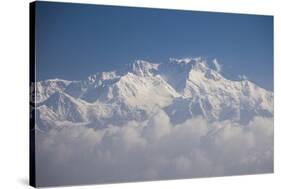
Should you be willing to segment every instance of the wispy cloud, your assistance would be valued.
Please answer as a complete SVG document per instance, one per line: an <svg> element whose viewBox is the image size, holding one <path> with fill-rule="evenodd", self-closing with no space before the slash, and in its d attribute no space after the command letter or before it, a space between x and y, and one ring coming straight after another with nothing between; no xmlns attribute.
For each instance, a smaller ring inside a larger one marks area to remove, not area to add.
<svg viewBox="0 0 281 189"><path fill-rule="evenodd" d="M222 65L219 63L217 59L213 59L213 61L212 62L215 67L216 71L221 72L222 68Z"/></svg>
<svg viewBox="0 0 281 189"><path fill-rule="evenodd" d="M238 78L241 80L247 80L249 78L247 76L242 74L243 75L238 75Z"/></svg>

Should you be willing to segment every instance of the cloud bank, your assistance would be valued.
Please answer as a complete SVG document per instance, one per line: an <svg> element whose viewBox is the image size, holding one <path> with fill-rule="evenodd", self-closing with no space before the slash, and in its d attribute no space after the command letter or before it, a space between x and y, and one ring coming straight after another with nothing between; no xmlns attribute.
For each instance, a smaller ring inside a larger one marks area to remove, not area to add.
<svg viewBox="0 0 281 189"><path fill-rule="evenodd" d="M160 111L147 121L141 122L130 121L122 127L113 125L109 125L107 128L97 130L83 126L70 126L59 129L53 129L46 133L37 133L36 137L37 147L36 146L37 179L39 185L84 184L137 181L148 180L170 179L247 174L264 173L273 172L273 118L255 117L248 125L242 125L229 121L215 122L211 123L200 117L194 118L177 125L172 125L167 115L164 111Z"/></svg>

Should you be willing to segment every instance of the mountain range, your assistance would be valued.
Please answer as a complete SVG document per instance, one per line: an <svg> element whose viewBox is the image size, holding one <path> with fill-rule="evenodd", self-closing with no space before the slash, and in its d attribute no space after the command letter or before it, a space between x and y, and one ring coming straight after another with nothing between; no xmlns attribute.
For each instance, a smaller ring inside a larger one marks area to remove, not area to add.
<svg viewBox="0 0 281 189"><path fill-rule="evenodd" d="M142 60L137 60L131 64L117 70L105 72L99 72L89 76L85 80L73 81L69 81L61 79L52 79L35 82L36 129L43 132L53 128L58 128L70 125L81 125L97 129L107 128L110 124L122 127L126 122L131 121L142 122L147 120L159 111L164 111L169 117L171 123L175 125L183 122L189 119L200 116L211 122L229 120L242 124L248 124L255 116L268 117L273 117L273 92L269 91L246 79L238 80L231 80L223 76L219 69L212 65L202 58L173 59L166 63L153 63Z"/></svg>

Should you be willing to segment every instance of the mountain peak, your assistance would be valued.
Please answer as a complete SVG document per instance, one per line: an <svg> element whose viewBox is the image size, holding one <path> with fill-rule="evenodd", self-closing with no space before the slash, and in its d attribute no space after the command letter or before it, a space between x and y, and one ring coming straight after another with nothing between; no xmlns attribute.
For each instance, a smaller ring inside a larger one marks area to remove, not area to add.
<svg viewBox="0 0 281 189"><path fill-rule="evenodd" d="M47 108L53 112L58 115L58 117L62 120L66 120L74 122L80 122L85 120L84 116L85 117L83 112L85 111L84 104L80 101L63 92L58 91L53 94L45 101L43 103Z"/></svg>
<svg viewBox="0 0 281 189"><path fill-rule="evenodd" d="M112 71L108 72L99 72L93 75L88 76L88 81L92 82L93 83L97 81L101 81L110 80L118 78L118 73L117 75L116 71Z"/></svg>
<svg viewBox="0 0 281 189"><path fill-rule="evenodd" d="M193 69L197 70L198 71L206 72L209 68L210 69L207 63L206 59L205 59L201 57L194 57L196 58L186 57L188 58L183 58L179 59L175 58L170 58L169 61L172 65L176 65L180 66L184 69L186 68L186 72L187 70L188 72ZM183 68L184 66L185 68Z"/></svg>
<svg viewBox="0 0 281 189"><path fill-rule="evenodd" d="M133 64L131 66L131 71L137 75L144 76L152 76L158 68L159 64L151 63L147 61L141 60L135 60Z"/></svg>
<svg viewBox="0 0 281 189"><path fill-rule="evenodd" d="M169 62L171 63L178 64L190 64L202 61L204 59L201 57L186 57L184 58L169 58Z"/></svg>

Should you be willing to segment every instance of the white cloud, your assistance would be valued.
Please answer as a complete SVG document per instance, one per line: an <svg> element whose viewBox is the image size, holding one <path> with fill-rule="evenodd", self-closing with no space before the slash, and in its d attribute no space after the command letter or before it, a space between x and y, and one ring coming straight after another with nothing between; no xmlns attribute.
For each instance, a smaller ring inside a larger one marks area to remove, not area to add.
<svg viewBox="0 0 281 189"><path fill-rule="evenodd" d="M213 61L212 62L215 67L215 68L217 72L221 72L222 68L222 67L221 63L220 65L217 59L213 59Z"/></svg>
<svg viewBox="0 0 281 189"><path fill-rule="evenodd" d="M147 139L152 140L158 140L162 137L169 134L172 128L169 117L168 116L164 111L161 110L151 118L148 122L146 127L144 128L143 133L143 134Z"/></svg>
<svg viewBox="0 0 281 189"><path fill-rule="evenodd" d="M37 133L37 152L36 156L37 160L37 173L38 183L45 184L74 184L97 183L164 179L230 175L241 174L248 174L273 172L273 120L269 118L265 118L257 117L246 125L241 125L228 121L210 123L201 117L188 120L183 123L176 125L171 124L168 116L163 112L159 112L149 120L141 123L131 121L122 127L113 125L101 130L96 130L82 126L73 126L65 127L59 130L52 130L45 135Z"/></svg>

